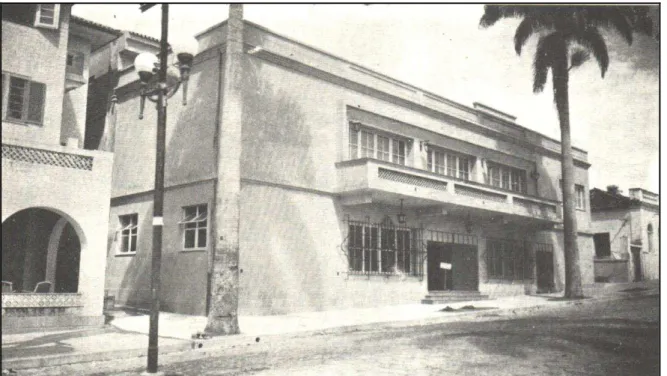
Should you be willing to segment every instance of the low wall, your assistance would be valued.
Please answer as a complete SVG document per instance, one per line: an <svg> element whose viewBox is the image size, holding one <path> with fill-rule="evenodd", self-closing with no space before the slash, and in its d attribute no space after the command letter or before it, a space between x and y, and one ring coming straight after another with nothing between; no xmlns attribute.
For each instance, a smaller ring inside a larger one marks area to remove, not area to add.
<svg viewBox="0 0 667 376"><path fill-rule="evenodd" d="M620 259L594 259L594 268L595 282L615 283L628 282L629 278L628 273L628 260Z"/></svg>

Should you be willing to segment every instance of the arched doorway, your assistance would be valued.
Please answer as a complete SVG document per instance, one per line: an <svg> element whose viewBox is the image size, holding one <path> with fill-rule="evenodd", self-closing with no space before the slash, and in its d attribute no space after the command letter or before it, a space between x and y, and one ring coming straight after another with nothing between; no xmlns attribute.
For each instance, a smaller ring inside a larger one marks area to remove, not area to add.
<svg viewBox="0 0 667 376"><path fill-rule="evenodd" d="M2 224L2 271L3 291L8 292L4 289L10 286L12 292L33 292L39 282L48 281L51 285L47 292L64 293L78 293L79 266L80 262L81 244L79 237L75 229L68 219L53 211L40 208L31 208L17 212L5 220Z"/></svg>

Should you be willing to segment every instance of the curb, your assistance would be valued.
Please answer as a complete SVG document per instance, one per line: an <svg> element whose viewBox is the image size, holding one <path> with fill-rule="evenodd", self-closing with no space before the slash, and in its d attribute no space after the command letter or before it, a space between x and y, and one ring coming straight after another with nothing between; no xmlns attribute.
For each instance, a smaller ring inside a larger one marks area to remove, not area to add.
<svg viewBox="0 0 667 376"><path fill-rule="evenodd" d="M264 335L241 334L233 336L223 336L206 339L183 340L182 344L163 346L159 348L159 354L194 352L202 352L210 350L218 350L250 345L256 343L258 339L264 342L282 341L295 338L377 330L402 328L416 326L433 325L478 318L502 319L502 312L510 312L514 314L543 309L549 307L555 308L567 306L590 304L597 302L611 301L644 296L659 296L659 291L646 291L638 293L625 295L612 295L579 300L545 301L539 304L514 308L492 308L481 311L464 311L444 314L440 317L432 317L420 319L404 320L347 325L322 329ZM141 349L118 350L102 352L7 359L2 359L2 369L12 369L16 370L42 368L81 363L147 357L147 348Z"/></svg>
<svg viewBox="0 0 667 376"><path fill-rule="evenodd" d="M41 368L59 366L78 363L84 363L143 357L147 357L147 348L142 349L136 349L120 350L86 353L79 353L63 355L54 355L37 357L6 359L2 359L2 369L11 369L15 370L37 368ZM163 354L186 351L192 348L191 343L187 342L182 344L164 346L159 348L159 354Z"/></svg>

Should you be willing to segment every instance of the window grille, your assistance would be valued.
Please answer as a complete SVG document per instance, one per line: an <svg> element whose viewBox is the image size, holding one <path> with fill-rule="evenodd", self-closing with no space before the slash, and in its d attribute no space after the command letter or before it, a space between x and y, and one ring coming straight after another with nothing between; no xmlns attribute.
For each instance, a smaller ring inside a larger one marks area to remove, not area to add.
<svg viewBox="0 0 667 376"><path fill-rule="evenodd" d="M345 244L345 248L348 258L349 274L376 275L400 275L423 276L423 246L421 238L422 229L397 226L390 223L376 223L348 220L348 235Z"/></svg>
<svg viewBox="0 0 667 376"><path fill-rule="evenodd" d="M518 281L532 279L532 261L529 250L528 243L519 240L487 238L486 245L485 255L487 275L487 279Z"/></svg>

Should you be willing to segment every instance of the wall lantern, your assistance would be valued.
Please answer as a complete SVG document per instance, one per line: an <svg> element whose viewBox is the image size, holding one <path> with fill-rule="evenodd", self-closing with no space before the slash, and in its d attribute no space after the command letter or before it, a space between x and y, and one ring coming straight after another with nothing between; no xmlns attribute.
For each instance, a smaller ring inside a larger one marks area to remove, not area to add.
<svg viewBox="0 0 667 376"><path fill-rule="evenodd" d="M465 230L468 234L472 233L473 227L473 223L469 214L464 225L465 226Z"/></svg>
<svg viewBox="0 0 667 376"><path fill-rule="evenodd" d="M533 170L531 173L531 175L532 179L537 180L539 180L540 176L539 172L537 170Z"/></svg>
<svg viewBox="0 0 667 376"><path fill-rule="evenodd" d="M153 54L146 52L141 53L135 58L134 65L141 82L140 94L141 94L139 119L143 119L143 115L146 98L155 103L159 102L159 93L163 95L164 101L174 95L182 84L183 88L183 97L182 101L183 105L187 105L187 85L194 58L197 52L198 47L198 43L194 37L184 37L182 36L173 40L170 44L173 52L176 57L177 62L167 69L165 82L160 82L159 75L160 63L158 57Z"/></svg>
<svg viewBox="0 0 667 376"><path fill-rule="evenodd" d="M423 140L425 141L420 141L420 151L422 150L426 152L428 152L429 140Z"/></svg>
<svg viewBox="0 0 667 376"><path fill-rule="evenodd" d="M405 224L406 222L406 216L403 211L403 199L400 199L400 211L397 216L398 222L400 224Z"/></svg>

